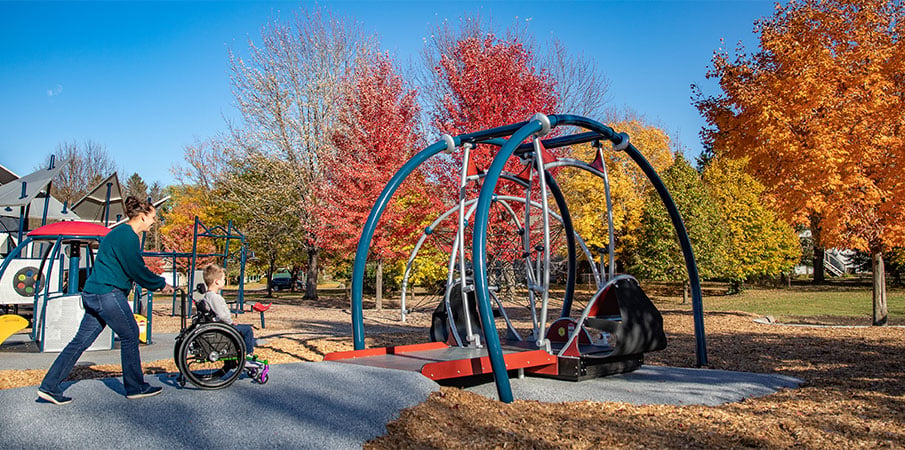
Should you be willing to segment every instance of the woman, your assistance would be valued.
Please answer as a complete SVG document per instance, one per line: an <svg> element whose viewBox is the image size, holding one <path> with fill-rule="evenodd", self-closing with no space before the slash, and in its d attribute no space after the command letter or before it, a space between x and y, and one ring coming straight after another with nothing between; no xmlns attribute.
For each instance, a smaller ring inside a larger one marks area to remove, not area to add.
<svg viewBox="0 0 905 450"><path fill-rule="evenodd" d="M39 398L58 405L69 403L72 399L62 395L61 382L67 377L82 354L95 340L105 327L109 326L120 337L123 380L127 399L148 397L159 394L163 388L151 386L144 381L138 345L139 330L128 302L127 296L134 282L149 290L160 291L164 294L172 294L174 288L167 284L164 278L156 275L147 268L141 255L139 235L150 229L156 219L156 209L147 201L142 201L130 196L125 200L126 212L129 220L110 231L101 242L93 268L85 283L81 296L85 312L78 331L72 340L57 357L38 389Z"/></svg>

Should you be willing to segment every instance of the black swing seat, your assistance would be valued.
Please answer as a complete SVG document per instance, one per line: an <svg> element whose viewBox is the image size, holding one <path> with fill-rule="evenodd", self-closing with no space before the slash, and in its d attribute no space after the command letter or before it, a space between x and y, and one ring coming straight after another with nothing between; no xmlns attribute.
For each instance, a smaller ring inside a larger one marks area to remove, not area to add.
<svg viewBox="0 0 905 450"><path fill-rule="evenodd" d="M661 314L640 287L636 280L628 278L616 282L608 290L604 299L605 304L601 311L596 317L588 317L583 325L609 333L613 338L613 350L604 358L613 358L625 355L641 354L666 349L667 341L663 326L663 319ZM621 320L613 320L603 317L612 309L612 302L615 302L616 310Z"/></svg>
<svg viewBox="0 0 905 450"><path fill-rule="evenodd" d="M594 315L586 318L582 325L582 335L587 337L591 336L584 327L590 327L607 333L611 336L607 346L594 345L586 339L573 348L571 354L559 357L557 373L538 373L538 375L576 381L637 370L643 363L644 353L661 350L667 345L662 316L640 287L634 278L628 277L616 281L608 287L599 300L599 305L593 305ZM554 353L562 349L563 343L554 343ZM566 318L559 321L576 323L574 320ZM553 333L548 334L549 339Z"/></svg>

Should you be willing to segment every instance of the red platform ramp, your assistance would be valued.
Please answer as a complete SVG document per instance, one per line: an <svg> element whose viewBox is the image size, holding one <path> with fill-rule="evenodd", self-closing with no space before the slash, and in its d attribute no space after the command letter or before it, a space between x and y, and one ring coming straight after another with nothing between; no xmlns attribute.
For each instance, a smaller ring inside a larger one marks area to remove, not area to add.
<svg viewBox="0 0 905 450"><path fill-rule="evenodd" d="M491 363L485 349L453 347L441 342L428 343L340 352L327 354L323 360L329 361L418 372L433 380L451 379L492 373ZM555 372L557 364L557 357L542 350L503 349L506 370L549 368Z"/></svg>

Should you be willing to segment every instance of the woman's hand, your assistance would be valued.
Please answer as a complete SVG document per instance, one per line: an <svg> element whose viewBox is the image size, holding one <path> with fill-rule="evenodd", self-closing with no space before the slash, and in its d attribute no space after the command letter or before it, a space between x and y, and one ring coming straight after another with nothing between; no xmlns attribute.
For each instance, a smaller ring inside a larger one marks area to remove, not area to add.
<svg viewBox="0 0 905 450"><path fill-rule="evenodd" d="M174 288L171 285L167 284L166 283L165 287L160 290L161 293L165 295L169 295L173 293L174 292Z"/></svg>

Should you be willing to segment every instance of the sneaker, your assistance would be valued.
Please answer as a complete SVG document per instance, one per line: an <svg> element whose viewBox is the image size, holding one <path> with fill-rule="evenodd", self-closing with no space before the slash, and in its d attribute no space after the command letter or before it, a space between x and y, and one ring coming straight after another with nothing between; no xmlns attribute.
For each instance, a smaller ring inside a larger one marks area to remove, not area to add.
<svg viewBox="0 0 905 450"><path fill-rule="evenodd" d="M39 389L37 394L39 398L56 405L64 405L70 403L72 400L72 398L61 395L53 394Z"/></svg>
<svg viewBox="0 0 905 450"><path fill-rule="evenodd" d="M134 394L126 395L126 399L136 399L154 396L160 394L162 391L162 387L156 386L149 386L140 392Z"/></svg>

